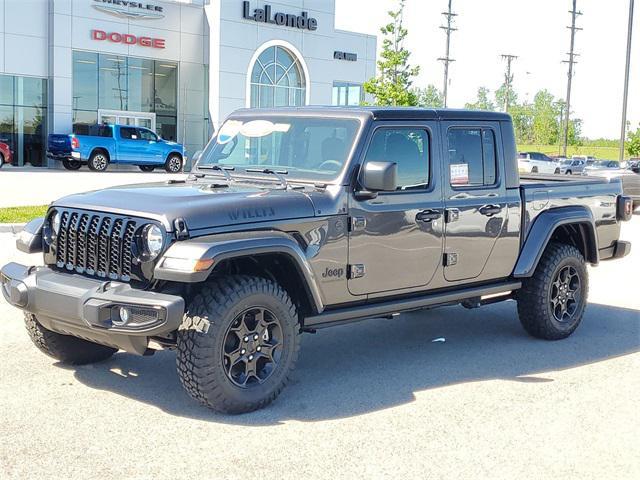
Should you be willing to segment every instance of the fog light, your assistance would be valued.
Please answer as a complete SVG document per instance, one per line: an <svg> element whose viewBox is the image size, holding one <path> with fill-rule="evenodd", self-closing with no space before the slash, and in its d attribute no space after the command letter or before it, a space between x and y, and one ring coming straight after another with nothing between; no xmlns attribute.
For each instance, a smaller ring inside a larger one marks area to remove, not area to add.
<svg viewBox="0 0 640 480"><path fill-rule="evenodd" d="M129 321L130 317L130 312L128 308L123 306L121 306L118 311L119 318L119 322L118 323L122 325L126 324Z"/></svg>

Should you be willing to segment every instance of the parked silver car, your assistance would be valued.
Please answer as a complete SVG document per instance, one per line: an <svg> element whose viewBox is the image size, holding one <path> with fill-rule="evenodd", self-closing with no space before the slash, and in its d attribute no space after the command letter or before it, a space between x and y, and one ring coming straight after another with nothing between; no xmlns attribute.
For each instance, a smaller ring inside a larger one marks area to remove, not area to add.
<svg viewBox="0 0 640 480"><path fill-rule="evenodd" d="M606 160L602 161L598 161L595 165L586 167L582 175L602 177L610 179L616 178L620 178L622 183L624 195L633 198L633 209L640 207L640 174L632 172L632 170L620 168L618 161L611 161Z"/></svg>
<svg viewBox="0 0 640 480"><path fill-rule="evenodd" d="M568 175L578 175L582 173L586 165L586 161L581 159L566 159L560 162L560 173Z"/></svg>

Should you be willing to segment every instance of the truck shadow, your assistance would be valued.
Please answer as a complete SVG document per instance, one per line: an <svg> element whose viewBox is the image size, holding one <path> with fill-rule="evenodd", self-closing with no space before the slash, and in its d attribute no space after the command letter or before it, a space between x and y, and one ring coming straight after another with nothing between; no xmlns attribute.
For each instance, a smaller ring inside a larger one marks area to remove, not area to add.
<svg viewBox="0 0 640 480"><path fill-rule="evenodd" d="M263 410L239 416L220 415L196 404L182 389L175 371L175 353L163 351L148 359L121 352L105 363L75 368L75 378L89 387L109 391L156 406L169 414L210 421L240 425L272 425L286 420L315 421L355 416L412 402L415 392L463 383L497 379L532 383L553 382L553 371L572 368L640 351L640 311L597 304L589 306L583 323L573 336L563 341L550 342L528 338L518 322L514 301L470 311L457 306L407 314L393 320L378 319L339 327L304 336L300 359L292 381L275 403ZM444 342L431 342L437 338L445 338Z"/></svg>

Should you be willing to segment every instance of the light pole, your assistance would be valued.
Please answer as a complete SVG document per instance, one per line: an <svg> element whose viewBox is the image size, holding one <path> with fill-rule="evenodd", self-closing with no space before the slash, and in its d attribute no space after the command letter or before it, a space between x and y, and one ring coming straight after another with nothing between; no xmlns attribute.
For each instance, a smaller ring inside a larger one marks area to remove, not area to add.
<svg viewBox="0 0 640 480"><path fill-rule="evenodd" d="M626 132L626 120L628 91L631 53L632 31L633 20L634 0L629 0L629 10L628 25L627 40L626 61L624 81L623 97L620 141L619 148L619 162L624 161L624 152Z"/></svg>

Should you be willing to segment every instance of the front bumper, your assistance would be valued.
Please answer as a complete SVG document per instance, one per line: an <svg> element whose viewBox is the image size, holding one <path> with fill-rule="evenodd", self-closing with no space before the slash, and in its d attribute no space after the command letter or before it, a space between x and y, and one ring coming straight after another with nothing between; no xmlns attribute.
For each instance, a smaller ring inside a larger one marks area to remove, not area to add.
<svg viewBox="0 0 640 480"><path fill-rule="evenodd" d="M74 274L57 272L47 267L29 267L15 263L9 263L0 270L0 288L5 298L10 304L34 314L45 328L60 333L74 336L141 355L146 351L149 337L165 334L177 330L184 312L184 301L182 297L136 289L125 283L92 279ZM127 321L123 322L119 312L121 307L127 309L130 315Z"/></svg>

